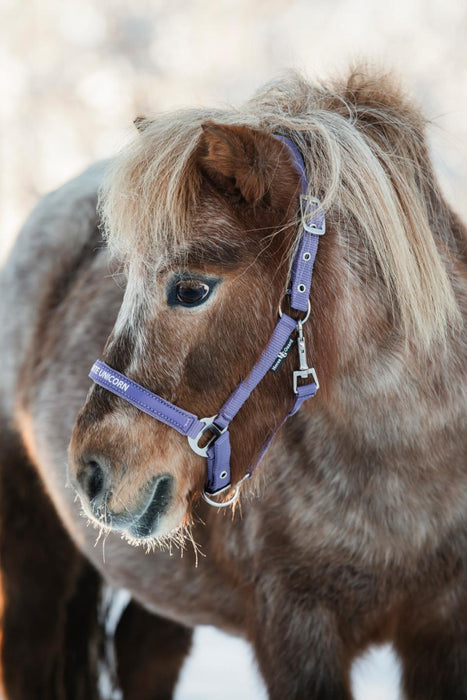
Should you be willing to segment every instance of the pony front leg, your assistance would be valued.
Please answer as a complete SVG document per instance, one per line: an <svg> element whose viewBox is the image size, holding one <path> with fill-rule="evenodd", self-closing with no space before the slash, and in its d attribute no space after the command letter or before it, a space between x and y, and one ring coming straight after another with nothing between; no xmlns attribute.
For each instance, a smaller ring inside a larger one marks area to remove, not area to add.
<svg viewBox="0 0 467 700"><path fill-rule="evenodd" d="M97 603L98 587L97 574L84 560L64 530L35 470L25 453L18 435L0 420L0 570L1 584L0 657L1 695L6 700L36 700L40 698L59 700L92 700L98 696L95 678L96 672L94 648L97 644Z"/></svg>
<svg viewBox="0 0 467 700"><path fill-rule="evenodd" d="M193 630L172 621L150 613L140 606L135 601L131 601L125 610L116 630L115 641L119 682L125 700L171 700L184 662L191 648Z"/></svg>
<svg viewBox="0 0 467 700"><path fill-rule="evenodd" d="M464 573L460 580L441 591L437 596L419 596L417 600L410 600L402 611L395 644L403 662L403 686L407 700L467 700L467 577Z"/></svg>
<svg viewBox="0 0 467 700"><path fill-rule="evenodd" d="M351 700L350 681L350 659L338 632L336 616L322 603L311 600L311 596L295 597L289 585L265 595L263 590L262 599L256 601L255 627L251 636L258 663L268 690L270 700L335 700Z"/></svg>

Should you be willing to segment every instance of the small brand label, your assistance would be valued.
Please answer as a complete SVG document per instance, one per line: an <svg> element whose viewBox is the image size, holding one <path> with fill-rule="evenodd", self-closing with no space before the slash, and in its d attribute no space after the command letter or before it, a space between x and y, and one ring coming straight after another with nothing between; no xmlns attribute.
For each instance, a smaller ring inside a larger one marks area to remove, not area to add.
<svg viewBox="0 0 467 700"><path fill-rule="evenodd" d="M114 375L110 372L103 368L98 367L97 365L93 365L91 373L98 378L103 380L109 384L112 385L126 393L130 389L130 384L122 380Z"/></svg>
<svg viewBox="0 0 467 700"><path fill-rule="evenodd" d="M283 362L287 357L295 343L295 338L289 337L285 344L272 365L271 368L272 371L275 372L279 369Z"/></svg>

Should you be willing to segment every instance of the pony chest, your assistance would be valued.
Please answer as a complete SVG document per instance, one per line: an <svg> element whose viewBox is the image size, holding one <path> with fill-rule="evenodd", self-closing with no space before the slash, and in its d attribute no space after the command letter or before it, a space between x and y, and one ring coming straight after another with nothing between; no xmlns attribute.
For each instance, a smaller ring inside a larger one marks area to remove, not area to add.
<svg viewBox="0 0 467 700"><path fill-rule="evenodd" d="M429 485L419 484L392 472L362 481L355 482L350 472L342 469L324 476L319 473L309 476L306 481L284 490L282 497L284 513L283 525L288 536L302 552L307 552L311 560L318 551L345 552L354 561L363 565L415 563L420 557L435 550L465 505L462 493L448 494ZM445 505L439 509L444 498Z"/></svg>

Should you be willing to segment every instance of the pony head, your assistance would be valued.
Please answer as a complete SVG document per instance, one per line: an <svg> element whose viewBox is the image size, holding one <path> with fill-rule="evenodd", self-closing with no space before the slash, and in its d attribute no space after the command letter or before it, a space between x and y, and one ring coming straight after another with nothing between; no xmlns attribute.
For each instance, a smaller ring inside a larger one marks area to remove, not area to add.
<svg viewBox="0 0 467 700"><path fill-rule="evenodd" d="M281 133L297 143L306 163L312 195L321 199L329 222L316 261L311 297L311 318L307 328L307 345L325 390L308 411L339 404L343 377L349 377L362 358L378 352L389 340L426 347L442 337L459 312L431 230L433 201L440 202L428 164L421 118L387 82L366 80L357 75L345 84L327 89L312 86L296 77L268 86L240 111L182 111L151 120L138 119L136 138L112 164L101 194L101 211L111 249L122 258L128 276L124 300L102 357L108 365L176 405L199 416L214 416L228 396L250 371L271 336L284 293L297 240L299 178L286 147L272 135ZM122 531L131 541L148 541L166 536L190 521L192 504L202 490L206 472L205 460L191 451L184 437L98 386L93 386L75 425L70 448L70 473L88 515L102 526ZM269 372L233 421L230 429L232 481L239 482L269 436L278 428L293 403L291 376L298 363L292 352L278 372Z"/></svg>
<svg viewBox="0 0 467 700"><path fill-rule="evenodd" d="M255 364L273 329L288 273L288 252L294 240L299 178L283 145L265 131L186 116L186 133L176 131L165 144L166 154L160 154L159 131L173 129L173 124L153 122L144 127L137 149L155 158L152 175L141 171L141 162L125 172L126 192L114 183L104 196L104 209L109 213L116 188L129 205L139 208L142 198L150 197L144 222L136 211L130 249L124 252L128 279L123 304L103 356L107 364L180 407L202 417L215 414L230 393ZM190 451L185 438L97 386L93 388L76 424L71 445L71 471L87 513L102 524L122 530L134 539L149 539L174 530L189 518L189 503L204 485L206 460ZM282 376L267 377L231 433L233 480L237 480L290 407L293 397L282 385ZM139 189L151 178L152 184L145 193Z"/></svg>

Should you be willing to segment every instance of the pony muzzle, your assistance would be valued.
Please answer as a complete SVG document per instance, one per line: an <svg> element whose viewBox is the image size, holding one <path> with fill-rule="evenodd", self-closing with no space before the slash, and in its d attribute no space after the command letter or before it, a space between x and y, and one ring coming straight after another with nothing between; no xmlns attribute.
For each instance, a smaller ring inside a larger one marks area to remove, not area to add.
<svg viewBox="0 0 467 700"><path fill-rule="evenodd" d="M134 539L147 539L165 533L164 522L172 504L175 490L175 479L171 474L165 473L154 476L138 491L137 499L133 498L131 505L123 496L122 477L116 478L110 462L105 456L100 454L79 459L76 475L72 480L87 516L98 525L116 531L124 531Z"/></svg>

